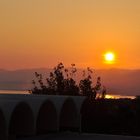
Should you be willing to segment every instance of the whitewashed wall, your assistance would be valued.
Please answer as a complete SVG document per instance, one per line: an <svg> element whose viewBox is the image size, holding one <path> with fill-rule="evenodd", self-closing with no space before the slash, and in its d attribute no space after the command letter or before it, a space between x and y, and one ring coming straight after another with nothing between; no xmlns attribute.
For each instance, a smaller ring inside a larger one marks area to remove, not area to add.
<svg viewBox="0 0 140 140"><path fill-rule="evenodd" d="M20 137L33 135L40 134L45 134L49 132L53 132L60 131L64 129L80 129L81 123L80 125L80 120L81 116L80 111L83 103L85 99L85 97L77 96L61 96L53 95L36 95L4 94L0 94L0 140L13 140L17 137Z"/></svg>

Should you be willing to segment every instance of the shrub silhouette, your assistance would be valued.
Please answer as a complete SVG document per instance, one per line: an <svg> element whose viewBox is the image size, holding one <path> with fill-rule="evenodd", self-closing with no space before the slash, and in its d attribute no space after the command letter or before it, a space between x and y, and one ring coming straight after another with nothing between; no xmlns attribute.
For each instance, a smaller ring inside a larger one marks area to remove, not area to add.
<svg viewBox="0 0 140 140"><path fill-rule="evenodd" d="M83 75L84 79L80 81L79 86L82 96L83 95L87 96L92 99L95 99L97 95L97 91L101 89L101 79L99 76L97 79L96 85L94 86L93 87L92 76L91 76L93 72L88 66L87 71L87 75L85 71L83 71Z"/></svg>
<svg viewBox="0 0 140 140"><path fill-rule="evenodd" d="M101 91L101 78L99 77L98 76L96 84L97 85L93 86L93 80L92 76L93 72L88 66L87 70L84 70L83 73L83 79L81 79L78 85L76 81L74 78L76 74L77 70L77 69L75 66L75 64L71 64L71 68L70 69L66 69L63 64L64 63L59 63L53 70L45 80L46 82L46 84L44 84L44 80L42 74L40 74L36 72L35 73L36 80L32 80L33 88L31 91L32 94L39 94L58 95L72 95L77 96L81 95L82 96L86 96L90 98L91 99L96 99L97 93L100 89Z"/></svg>

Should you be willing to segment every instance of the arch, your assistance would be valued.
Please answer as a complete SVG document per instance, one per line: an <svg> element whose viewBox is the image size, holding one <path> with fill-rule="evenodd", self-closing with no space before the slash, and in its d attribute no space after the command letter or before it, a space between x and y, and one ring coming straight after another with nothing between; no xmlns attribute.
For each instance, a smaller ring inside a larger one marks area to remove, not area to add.
<svg viewBox="0 0 140 140"><path fill-rule="evenodd" d="M0 110L0 140L3 139L1 140L6 140L6 124L4 115L1 109Z"/></svg>
<svg viewBox="0 0 140 140"><path fill-rule="evenodd" d="M39 110L39 111L36 124L36 130L37 134L44 134L49 132L53 132L57 131L58 125L57 125L58 123L57 112L55 107L53 103L49 100L48 100L44 102L41 106Z"/></svg>
<svg viewBox="0 0 140 140"><path fill-rule="evenodd" d="M22 102L18 104L17 104L13 111L10 119L9 128L9 137L10 139L18 137L28 136L29 135L33 135L34 133L34 118L33 113L30 107L27 103L23 102Z"/></svg>
<svg viewBox="0 0 140 140"><path fill-rule="evenodd" d="M91 100L90 102L89 98L86 98L83 102L81 106L80 112L81 114L81 131L84 132L88 132L89 126L90 125L94 126L95 125L91 124L90 115L87 115L92 113L90 109L94 107L91 106Z"/></svg>
<svg viewBox="0 0 140 140"><path fill-rule="evenodd" d="M62 131L66 130L77 131L79 129L78 126L79 128L78 124L79 126L78 116L78 112L74 101L70 98L68 100L67 98L63 105L61 109L60 116L59 124L61 132Z"/></svg>

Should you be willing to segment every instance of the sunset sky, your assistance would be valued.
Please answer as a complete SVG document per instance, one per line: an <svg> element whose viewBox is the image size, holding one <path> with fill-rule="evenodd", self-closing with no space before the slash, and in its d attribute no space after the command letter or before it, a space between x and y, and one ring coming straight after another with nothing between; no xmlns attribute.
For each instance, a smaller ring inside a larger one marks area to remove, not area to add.
<svg viewBox="0 0 140 140"><path fill-rule="evenodd" d="M67 66L74 62L78 67L92 67L97 69L108 68L140 69L140 0L0 0L0 68L13 70L14 69L30 68L51 67L55 66L59 62L63 62ZM109 51L114 52L116 56L115 59L115 63L109 64L104 62L104 54Z"/></svg>

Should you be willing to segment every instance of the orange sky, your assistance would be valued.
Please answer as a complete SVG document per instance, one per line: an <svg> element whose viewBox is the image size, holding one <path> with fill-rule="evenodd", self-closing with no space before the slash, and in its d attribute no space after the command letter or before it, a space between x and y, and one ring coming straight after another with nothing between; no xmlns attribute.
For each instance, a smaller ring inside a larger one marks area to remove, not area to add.
<svg viewBox="0 0 140 140"><path fill-rule="evenodd" d="M118 68L139 69L140 67L140 0L0 0L0 68L7 69L13 69L45 67L52 67L61 61L67 66L74 62L79 67L85 67L89 66L97 69L104 68L111 68L113 67ZM116 53L116 63L112 65L103 64L103 53L110 50Z"/></svg>

